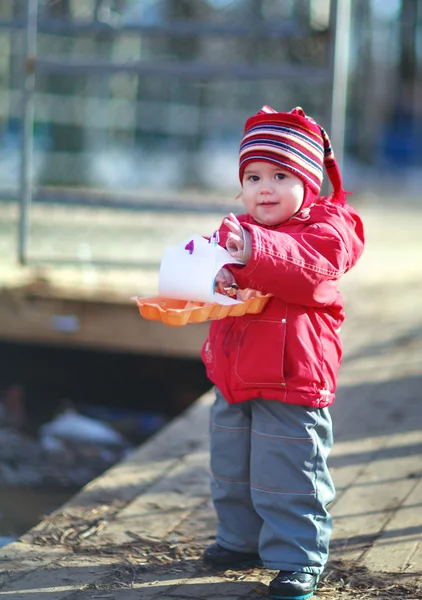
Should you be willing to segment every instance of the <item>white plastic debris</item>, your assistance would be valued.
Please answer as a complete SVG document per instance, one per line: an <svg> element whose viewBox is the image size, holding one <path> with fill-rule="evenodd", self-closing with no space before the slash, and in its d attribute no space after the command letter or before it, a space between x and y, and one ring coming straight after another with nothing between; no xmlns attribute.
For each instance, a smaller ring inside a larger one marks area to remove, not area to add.
<svg viewBox="0 0 422 600"><path fill-rule="evenodd" d="M43 450L49 453L55 454L56 453L65 453L66 448L62 441L57 437L50 435L43 434L40 439L40 443Z"/></svg>
<svg viewBox="0 0 422 600"><path fill-rule="evenodd" d="M118 445L124 445L125 441L121 434L116 431L106 424L80 414L71 409L67 409L50 422L40 427L41 436L52 436L63 440L77 442L83 442L91 444Z"/></svg>

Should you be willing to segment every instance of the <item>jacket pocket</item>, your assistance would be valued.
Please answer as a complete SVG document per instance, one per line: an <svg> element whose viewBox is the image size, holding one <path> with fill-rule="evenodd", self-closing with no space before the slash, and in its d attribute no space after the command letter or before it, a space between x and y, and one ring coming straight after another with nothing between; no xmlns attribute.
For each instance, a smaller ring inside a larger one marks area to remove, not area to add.
<svg viewBox="0 0 422 600"><path fill-rule="evenodd" d="M286 332L286 323L284 318L280 320L251 320L245 324L240 336L235 364L236 377L244 384L272 387L284 384L284 363Z"/></svg>

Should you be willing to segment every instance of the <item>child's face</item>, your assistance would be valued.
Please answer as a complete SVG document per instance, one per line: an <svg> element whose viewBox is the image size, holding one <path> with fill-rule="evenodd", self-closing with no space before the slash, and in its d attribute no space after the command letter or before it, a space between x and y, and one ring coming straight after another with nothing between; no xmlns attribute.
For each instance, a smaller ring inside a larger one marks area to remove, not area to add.
<svg viewBox="0 0 422 600"><path fill-rule="evenodd" d="M273 226L281 223L292 217L299 209L304 199L304 185L301 179L271 163L265 162L252 162L246 166L243 176L241 197L247 212L258 222L264 225Z"/></svg>

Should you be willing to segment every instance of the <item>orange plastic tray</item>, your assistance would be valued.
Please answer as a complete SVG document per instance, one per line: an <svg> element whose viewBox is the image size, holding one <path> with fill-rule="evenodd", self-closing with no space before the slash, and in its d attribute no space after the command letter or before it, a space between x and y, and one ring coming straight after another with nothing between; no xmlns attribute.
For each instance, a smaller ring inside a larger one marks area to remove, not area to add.
<svg viewBox="0 0 422 600"><path fill-rule="evenodd" d="M271 296L270 294L264 295L255 290L241 290L240 295L246 299L242 303L228 306L215 303L205 303L171 299L165 298L160 296L141 298L132 298L136 302L141 316L146 319L160 321L169 326L181 326L191 323L200 323L209 320L221 319L230 316L241 316L247 313L256 314L261 312Z"/></svg>

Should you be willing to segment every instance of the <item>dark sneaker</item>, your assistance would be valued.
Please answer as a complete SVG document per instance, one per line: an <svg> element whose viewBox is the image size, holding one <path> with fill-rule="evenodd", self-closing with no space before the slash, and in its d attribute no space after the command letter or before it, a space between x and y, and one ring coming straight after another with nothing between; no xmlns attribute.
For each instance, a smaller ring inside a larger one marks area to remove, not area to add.
<svg viewBox="0 0 422 600"><path fill-rule="evenodd" d="M240 566L248 567L257 566L263 563L262 562L258 553L247 553L230 550L222 547L219 544L215 543L206 548L203 555L203 561L216 567L242 567Z"/></svg>
<svg viewBox="0 0 422 600"><path fill-rule="evenodd" d="M269 583L269 593L272 598L279 600L301 600L309 598L312 596L317 587L319 576L314 574L299 572L280 571L276 577Z"/></svg>

